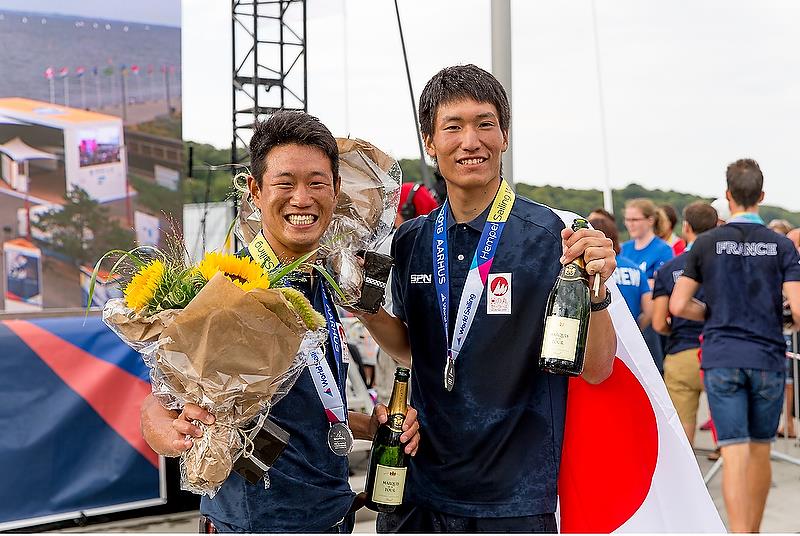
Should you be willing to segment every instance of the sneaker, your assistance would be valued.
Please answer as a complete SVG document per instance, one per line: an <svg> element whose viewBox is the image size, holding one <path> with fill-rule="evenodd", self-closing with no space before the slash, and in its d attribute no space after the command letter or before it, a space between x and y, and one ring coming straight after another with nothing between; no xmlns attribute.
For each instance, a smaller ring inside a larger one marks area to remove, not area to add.
<svg viewBox="0 0 800 536"><path fill-rule="evenodd" d="M721 455L720 453L720 449L718 446L716 449L708 454L707 459L711 461L715 461L719 459Z"/></svg>
<svg viewBox="0 0 800 536"><path fill-rule="evenodd" d="M712 424L712 420L710 419L700 426L700 430L705 431L707 431L711 429Z"/></svg>

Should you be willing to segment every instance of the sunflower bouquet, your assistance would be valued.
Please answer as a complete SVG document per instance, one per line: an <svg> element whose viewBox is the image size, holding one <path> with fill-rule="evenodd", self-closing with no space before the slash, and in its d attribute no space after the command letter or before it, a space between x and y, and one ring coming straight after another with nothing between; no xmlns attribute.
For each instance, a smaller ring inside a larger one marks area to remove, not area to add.
<svg viewBox="0 0 800 536"><path fill-rule="evenodd" d="M141 353L150 370L152 390L166 408L180 410L187 402L199 405L215 414L216 422L209 426L197 423L205 432L181 458L182 487L199 494L213 496L228 476L236 458L252 454L249 423L257 417L265 416L291 387L307 363L309 355L323 344L326 336L324 317L316 312L302 293L280 284L284 277L307 260L309 254L271 274L251 259L218 253L207 253L197 265L189 265L154 248L141 247L127 252L117 251L107 253L96 265L95 274L105 258L115 253L121 256L110 272L132 264L121 298L110 299L103 308L103 320L126 343ZM90 304L94 281L94 275L90 284Z"/></svg>

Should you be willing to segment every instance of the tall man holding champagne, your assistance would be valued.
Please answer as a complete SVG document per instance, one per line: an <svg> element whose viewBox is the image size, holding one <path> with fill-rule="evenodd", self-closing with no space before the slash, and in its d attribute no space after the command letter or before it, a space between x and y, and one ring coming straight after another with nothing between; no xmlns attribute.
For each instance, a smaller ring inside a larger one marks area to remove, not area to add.
<svg viewBox="0 0 800 536"><path fill-rule="evenodd" d="M599 230L569 230L557 211L515 195L501 175L501 156L508 146L510 108L504 87L489 73L473 65L444 68L429 81L420 97L419 120L425 146L447 182L448 200L439 210L403 223L393 239L392 254L396 261L392 279L394 317L385 311L360 316L382 348L406 366L413 360L411 383L412 402L425 433L407 475L404 504L390 514L379 514L377 530L404 532L556 532L557 481L565 419L567 378L539 370L547 298L563 265L583 256L591 285L597 277L603 284L615 271L615 255L611 242ZM583 379L598 384L611 374L617 338L608 311L610 294L602 283L592 295Z"/></svg>

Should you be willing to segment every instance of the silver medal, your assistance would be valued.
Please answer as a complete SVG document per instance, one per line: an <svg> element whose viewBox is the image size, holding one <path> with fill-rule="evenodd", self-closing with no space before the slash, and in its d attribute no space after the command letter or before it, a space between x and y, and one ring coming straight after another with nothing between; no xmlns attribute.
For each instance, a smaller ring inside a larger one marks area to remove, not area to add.
<svg viewBox="0 0 800 536"><path fill-rule="evenodd" d="M444 385L445 389L449 392L453 390L454 385L455 381L455 362L453 358L449 357L446 363L444 371Z"/></svg>
<svg viewBox="0 0 800 536"><path fill-rule="evenodd" d="M338 456L346 456L352 451L354 440L352 433L348 426L344 423L338 421L337 423L333 423L329 429L327 439L328 445L332 452Z"/></svg>

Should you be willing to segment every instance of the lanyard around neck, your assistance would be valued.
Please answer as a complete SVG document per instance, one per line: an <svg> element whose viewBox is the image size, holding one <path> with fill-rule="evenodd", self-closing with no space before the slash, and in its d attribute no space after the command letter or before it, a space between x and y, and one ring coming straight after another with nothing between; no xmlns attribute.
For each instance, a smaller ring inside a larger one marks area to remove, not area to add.
<svg viewBox="0 0 800 536"><path fill-rule="evenodd" d="M449 335L449 317L450 295L448 239L446 225L449 204L445 202L435 222L432 245L434 278L447 348L448 367L453 367L473 322L504 227L515 201L515 194L506 181L502 180L494 199L478 245L474 253L470 269L461 295L452 342ZM452 381L448 390L452 388Z"/></svg>
<svg viewBox="0 0 800 536"><path fill-rule="evenodd" d="M323 352L318 350L310 352L306 362L319 398L322 403L329 423L347 422L347 414L343 400L344 379L340 376L343 368L342 359L342 346L344 342L340 336L339 326L328 298L324 282L320 281L319 288L324 309L329 340L337 370L335 376ZM259 233L248 246L248 250L251 256L268 271L273 271L282 265L274 251L262 233Z"/></svg>

